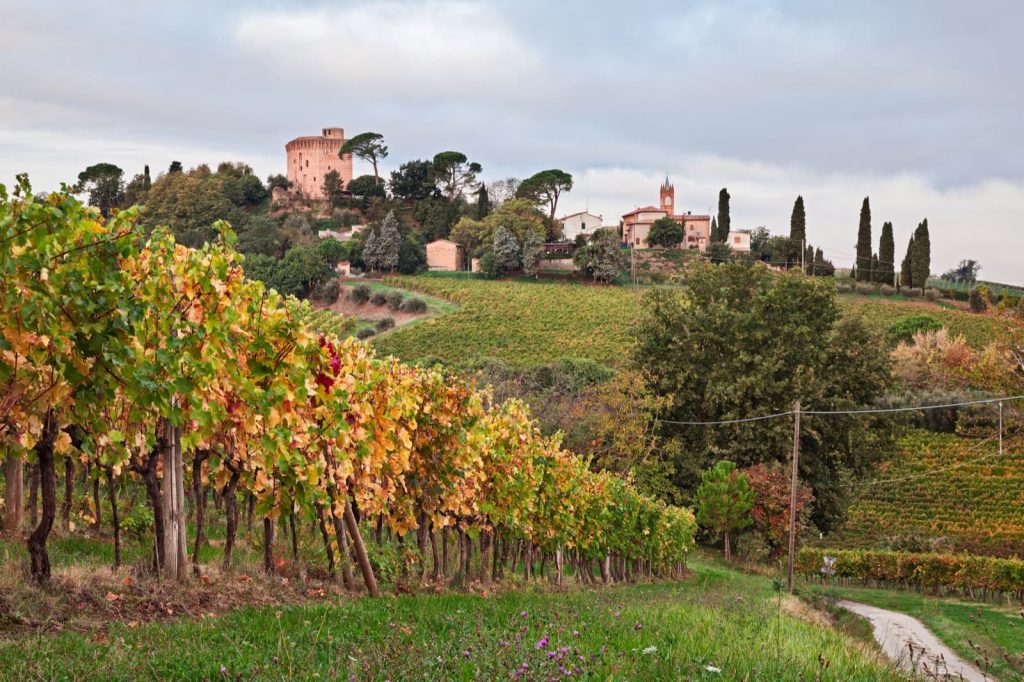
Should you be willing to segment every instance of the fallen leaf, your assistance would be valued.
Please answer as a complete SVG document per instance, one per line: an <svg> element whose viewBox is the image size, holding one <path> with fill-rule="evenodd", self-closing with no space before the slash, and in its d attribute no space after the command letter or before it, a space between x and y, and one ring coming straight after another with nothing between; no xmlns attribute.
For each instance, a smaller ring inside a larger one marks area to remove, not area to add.
<svg viewBox="0 0 1024 682"><path fill-rule="evenodd" d="M247 583L251 581L251 577L245 574L238 576L238 582L245 583Z"/></svg>
<svg viewBox="0 0 1024 682"><path fill-rule="evenodd" d="M105 597L108 602L114 602L118 601L122 598L121 595L115 593L109 592Z"/></svg>

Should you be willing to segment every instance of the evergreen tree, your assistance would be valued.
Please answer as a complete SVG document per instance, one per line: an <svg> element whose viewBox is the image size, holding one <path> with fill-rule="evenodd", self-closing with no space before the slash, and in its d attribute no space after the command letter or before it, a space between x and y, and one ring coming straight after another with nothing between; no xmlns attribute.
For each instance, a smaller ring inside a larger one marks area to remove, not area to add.
<svg viewBox="0 0 1024 682"><path fill-rule="evenodd" d="M529 275L536 277L541 261L541 257L543 249L542 243L538 234L533 230L527 230L522 248L522 264L524 272Z"/></svg>
<svg viewBox="0 0 1024 682"><path fill-rule="evenodd" d="M826 266L822 248L816 248L814 256L814 260L812 268L812 274L815 276L826 276Z"/></svg>
<svg viewBox="0 0 1024 682"><path fill-rule="evenodd" d="M477 192L477 199L475 209L475 220L482 220L488 216L491 212L492 208L487 189L485 184L483 182Z"/></svg>
<svg viewBox="0 0 1024 682"><path fill-rule="evenodd" d="M723 243L727 242L729 233L731 229L730 206L730 195L726 188L722 188L719 195L718 214L717 218L718 232L711 235L711 240Z"/></svg>
<svg viewBox="0 0 1024 682"><path fill-rule="evenodd" d="M858 281L871 281L872 240L871 235L871 214L869 202L869 198L865 197L861 208L858 235L856 246L856 277Z"/></svg>
<svg viewBox="0 0 1024 682"><path fill-rule="evenodd" d="M710 228L709 238L709 242L712 243L717 240L718 229L717 216L712 216Z"/></svg>
<svg viewBox="0 0 1024 682"><path fill-rule="evenodd" d="M376 229L370 229L366 237L363 242L362 253L362 258L367 268L372 271L380 268L380 238Z"/></svg>
<svg viewBox="0 0 1024 682"><path fill-rule="evenodd" d="M697 518L699 524L724 535L725 557L728 562L732 558L730 538L730 534L743 529L752 523L751 511L754 501L754 492L751 490L746 476L737 469L734 463L723 459L713 467L704 471L700 487L696 490Z"/></svg>
<svg viewBox="0 0 1024 682"><path fill-rule="evenodd" d="M927 280L930 275L930 240L927 219L924 219L915 232L913 251L911 256L912 268L912 286L923 290L926 286Z"/></svg>
<svg viewBox="0 0 1024 682"><path fill-rule="evenodd" d="M913 264L912 262L914 250L914 237L912 235L908 243L907 251L901 265L900 281L899 283L900 287L913 287Z"/></svg>
<svg viewBox="0 0 1024 682"><path fill-rule="evenodd" d="M804 251L803 265L804 269L804 273L809 275L813 274L814 253L814 249L811 245L807 245Z"/></svg>
<svg viewBox="0 0 1024 682"><path fill-rule="evenodd" d="M513 234L503 225L497 228L494 233L493 244L493 252L499 266L502 270L509 271L513 271L518 269L520 264L520 247Z"/></svg>
<svg viewBox="0 0 1024 682"><path fill-rule="evenodd" d="M883 225L880 240L878 256L879 264L879 277L878 281L882 284L891 286L894 284L895 268L895 249L892 223L887 221Z"/></svg>
<svg viewBox="0 0 1024 682"><path fill-rule="evenodd" d="M389 211L381 225L380 231L378 263L380 269L393 270L398 264L402 241L397 219L393 210Z"/></svg>
<svg viewBox="0 0 1024 682"><path fill-rule="evenodd" d="M795 201L792 212L791 219L791 229L787 246L787 267L792 267L794 263L795 258L799 257L800 250L806 246L806 220L804 201L802 196L798 196ZM810 258L806 263L810 264Z"/></svg>
<svg viewBox="0 0 1024 682"><path fill-rule="evenodd" d="M871 260L871 271L870 276L868 280L874 283L878 283L880 278L879 269L879 259L877 253L872 253Z"/></svg>

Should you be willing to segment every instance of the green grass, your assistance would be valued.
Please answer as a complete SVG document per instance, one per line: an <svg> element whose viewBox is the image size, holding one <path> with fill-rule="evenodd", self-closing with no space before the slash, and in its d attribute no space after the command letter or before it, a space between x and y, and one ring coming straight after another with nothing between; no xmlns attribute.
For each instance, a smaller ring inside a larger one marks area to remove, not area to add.
<svg viewBox="0 0 1024 682"><path fill-rule="evenodd" d="M928 597L915 592L845 587L827 589L828 596L847 599L911 615L924 623L936 636L967 661L980 661L983 669L1004 680L1020 679L1024 671L1024 617L1015 609L956 600ZM988 658L983 658L969 643L979 646ZM823 588L810 588L813 593Z"/></svg>
<svg viewBox="0 0 1024 682"><path fill-rule="evenodd" d="M521 679L565 678L564 669L589 679L664 680L814 679L821 667L819 656L829 664L821 679L852 680L904 679L863 646L833 630L785 615L769 582L703 563L689 582L554 593L524 590L487 597L458 594L402 596L266 609L245 608L221 618L128 627L112 624L104 636L64 633L0 642L0 668L7 679L100 679L104 680L281 679L436 680L506 679L522 669Z"/></svg>
<svg viewBox="0 0 1024 682"><path fill-rule="evenodd" d="M990 316L971 313L947 304L897 297L866 296L853 294L839 294L837 300L843 313L860 315L868 327L875 332L885 335L893 324L907 317L922 314L933 316L953 335L962 335L972 348L980 349L1004 335L1011 322Z"/></svg>

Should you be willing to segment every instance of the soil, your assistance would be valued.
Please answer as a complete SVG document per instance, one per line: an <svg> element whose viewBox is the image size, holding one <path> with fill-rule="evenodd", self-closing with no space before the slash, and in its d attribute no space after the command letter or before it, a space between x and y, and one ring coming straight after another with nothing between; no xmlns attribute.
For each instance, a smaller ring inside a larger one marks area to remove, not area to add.
<svg viewBox="0 0 1024 682"><path fill-rule="evenodd" d="M837 605L871 622L874 635L886 655L903 668L924 675L928 679L946 679L942 676L969 682L981 682L994 680L963 660L931 633L923 623L908 615L842 599Z"/></svg>

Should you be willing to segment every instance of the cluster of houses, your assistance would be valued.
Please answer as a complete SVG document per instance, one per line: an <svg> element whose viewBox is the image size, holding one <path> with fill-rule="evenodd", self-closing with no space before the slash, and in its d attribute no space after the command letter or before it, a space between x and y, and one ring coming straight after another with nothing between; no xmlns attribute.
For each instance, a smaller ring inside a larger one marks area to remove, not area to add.
<svg viewBox="0 0 1024 682"><path fill-rule="evenodd" d="M650 248L647 239L651 228L655 221L668 217L683 227L684 235L683 248L705 252L711 240L711 215L676 212L674 186L667 177L661 186L659 206L650 205L637 208L621 216L622 245L634 248ZM467 261L462 247L457 243L447 240L437 240L426 245L428 267L432 270L447 271L458 271L472 268L473 264ZM559 217L565 242L573 242L580 236L588 237L596 231L604 228L603 217L585 210ZM727 242L734 252L750 252L751 230L731 230Z"/></svg>

